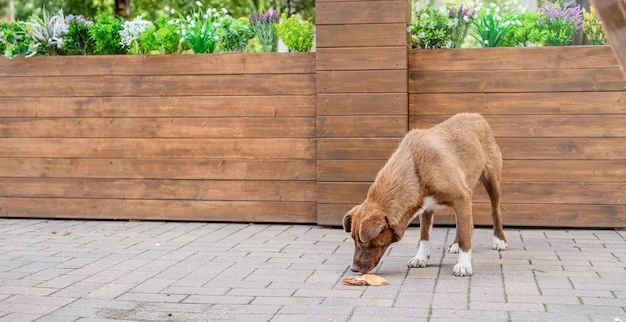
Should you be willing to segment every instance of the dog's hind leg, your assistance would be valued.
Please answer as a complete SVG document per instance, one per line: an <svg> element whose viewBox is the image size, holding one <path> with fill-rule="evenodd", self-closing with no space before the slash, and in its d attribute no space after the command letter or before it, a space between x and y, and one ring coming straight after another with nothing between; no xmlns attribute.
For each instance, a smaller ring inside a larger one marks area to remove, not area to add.
<svg viewBox="0 0 626 322"><path fill-rule="evenodd" d="M502 166L501 159L496 159L493 163L488 165L485 169L481 178L481 180L490 198L492 209L492 218L494 231L493 242L493 249L498 250L504 250L508 247L503 228L500 204L501 192L501 176Z"/></svg>
<svg viewBox="0 0 626 322"><path fill-rule="evenodd" d="M431 254L430 245L430 236L433 224L434 211L426 210L419 216L420 224L420 240L417 253L414 258L409 259L408 266L417 268L426 266Z"/></svg>

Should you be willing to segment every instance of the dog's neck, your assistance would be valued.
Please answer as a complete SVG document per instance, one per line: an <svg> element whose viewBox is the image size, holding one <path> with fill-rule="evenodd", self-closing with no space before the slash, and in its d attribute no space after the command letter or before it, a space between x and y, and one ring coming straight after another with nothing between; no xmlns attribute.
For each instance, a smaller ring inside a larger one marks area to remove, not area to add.
<svg viewBox="0 0 626 322"><path fill-rule="evenodd" d="M421 206L424 200L423 189L416 171L416 165L412 155L401 151L410 151L410 149L399 149L393 154L385 165L379 172L375 181L369 189L366 202L380 209L386 214L389 225L397 234L401 238L415 213Z"/></svg>

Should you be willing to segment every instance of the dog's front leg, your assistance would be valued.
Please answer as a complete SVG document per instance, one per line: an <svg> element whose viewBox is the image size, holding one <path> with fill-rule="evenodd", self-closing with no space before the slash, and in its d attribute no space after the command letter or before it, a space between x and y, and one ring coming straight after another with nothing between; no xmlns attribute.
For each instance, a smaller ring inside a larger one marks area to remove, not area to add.
<svg viewBox="0 0 626 322"><path fill-rule="evenodd" d="M471 241L473 229L472 204L470 197L466 197L453 203L453 205L456 215L456 224L459 252L457 263L453 269L453 274L456 276L468 276L472 275L472 258Z"/></svg>
<svg viewBox="0 0 626 322"><path fill-rule="evenodd" d="M428 210L419 215L420 223L420 240L417 253L414 257L409 260L408 265L410 267L418 268L426 266L431 254L430 245L430 236L433 224L434 213Z"/></svg>

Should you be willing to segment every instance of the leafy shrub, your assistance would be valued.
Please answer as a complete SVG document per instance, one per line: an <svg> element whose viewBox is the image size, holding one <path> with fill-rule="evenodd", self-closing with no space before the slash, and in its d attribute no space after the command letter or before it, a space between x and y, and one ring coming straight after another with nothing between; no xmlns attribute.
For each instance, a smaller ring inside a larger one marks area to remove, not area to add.
<svg viewBox="0 0 626 322"><path fill-rule="evenodd" d="M67 33L64 36L63 40L65 52L69 55L88 55L93 54L95 45L93 39L91 39L89 32L89 28L93 25L92 21L87 20L82 16L69 15L64 18L68 27Z"/></svg>
<svg viewBox="0 0 626 322"><path fill-rule="evenodd" d="M452 24L451 45L452 48L460 48L463 44L473 20L476 14L475 10L470 11L466 5L462 4L457 8L448 7L448 15L451 20Z"/></svg>
<svg viewBox="0 0 626 322"><path fill-rule="evenodd" d="M95 45L94 53L101 55L121 54L125 53L125 50L121 43L120 31L123 29L123 19L107 14L102 14L97 16L95 22L91 28L89 29L90 35Z"/></svg>
<svg viewBox="0 0 626 322"><path fill-rule="evenodd" d="M415 21L409 25L408 30L411 35L411 40L413 48L420 48L424 49L437 48L445 48L449 46L452 38L452 34L454 26L453 23L446 12L432 5L429 5L417 11Z"/></svg>
<svg viewBox="0 0 626 322"><path fill-rule="evenodd" d="M502 47L504 44L504 40L507 34L511 32L512 28L516 25L520 27L521 23L517 18L516 15L511 12L506 11L503 15L500 16L501 8L492 2L488 7L483 7L479 12L476 19L473 21L474 29L473 37L479 42L482 47Z"/></svg>
<svg viewBox="0 0 626 322"><path fill-rule="evenodd" d="M212 7L203 12L202 5L198 0L197 7L191 14L180 19L176 19L174 23L178 24L181 31L183 42L195 53L213 53L219 40L218 32L223 17L226 13L225 9L218 11Z"/></svg>
<svg viewBox="0 0 626 322"><path fill-rule="evenodd" d="M261 47L263 52L277 52L278 37L275 26L279 22L279 18L275 10L270 10L266 12L256 13L256 12L249 16L249 21L255 33L257 40Z"/></svg>
<svg viewBox="0 0 626 322"><path fill-rule="evenodd" d="M140 36L138 41L140 53L148 54L155 52L165 54L172 54L180 52L181 48L180 44L181 40L181 36L177 26L173 21L169 21L167 18L161 17L155 21L153 26L147 28Z"/></svg>
<svg viewBox="0 0 626 322"><path fill-rule="evenodd" d="M538 22L538 26L542 29L546 31L546 38L543 44L549 46L562 46L571 44L575 32L581 28L583 24L583 20L581 7L577 6L572 8L563 9L558 6L548 2L547 1L541 9L541 13Z"/></svg>
<svg viewBox="0 0 626 322"><path fill-rule="evenodd" d="M221 28L219 32L220 44L221 50L231 52L244 52L249 42L254 36L254 32L249 24L247 19L243 18L237 19L227 16L222 21Z"/></svg>
<svg viewBox="0 0 626 322"><path fill-rule="evenodd" d="M140 54L144 52L142 52L138 43L138 40L141 34L148 28L153 26L153 23L144 19L140 17L137 17L133 20L129 21L125 21L123 25L123 29L119 32L121 40L121 45L128 50L129 53L134 54Z"/></svg>
<svg viewBox="0 0 626 322"><path fill-rule="evenodd" d="M510 32L504 35L502 46L508 47L525 46L529 46L533 44L543 44L547 37L547 32L544 30L538 27L538 16L536 13L528 12L518 16L519 23L514 24Z"/></svg>
<svg viewBox="0 0 626 322"><path fill-rule="evenodd" d="M67 30L67 25L62 10L61 10L55 15L51 15L44 6L41 17L34 15L30 18L29 25L29 33L35 43L39 46L49 55L56 55L60 53L63 48L63 37Z"/></svg>
<svg viewBox="0 0 626 322"><path fill-rule="evenodd" d="M287 19L287 14L282 14L280 23L276 27L277 34L283 41L291 53L292 52L308 52L311 50L313 43L313 27L311 23L307 21L300 22L297 17L293 15Z"/></svg>
<svg viewBox="0 0 626 322"><path fill-rule="evenodd" d="M587 43L593 45L605 45L607 42L606 37L603 30L602 25L600 21L595 13L593 6L589 12L585 11L583 13L584 21L583 28Z"/></svg>
<svg viewBox="0 0 626 322"><path fill-rule="evenodd" d="M7 58L12 58L18 56L31 57L40 53L38 44L28 35L29 29L29 25L24 22L18 22L14 23L7 23L2 27L0 29L0 41L3 45L4 49L4 56Z"/></svg>

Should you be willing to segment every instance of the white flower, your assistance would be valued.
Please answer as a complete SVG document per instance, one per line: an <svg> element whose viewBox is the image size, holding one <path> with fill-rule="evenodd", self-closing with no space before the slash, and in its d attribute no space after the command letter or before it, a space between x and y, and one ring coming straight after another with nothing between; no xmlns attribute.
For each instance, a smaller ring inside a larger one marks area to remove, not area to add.
<svg viewBox="0 0 626 322"><path fill-rule="evenodd" d="M202 7L202 3L200 1L196 1L195 3L198 7Z"/></svg>
<svg viewBox="0 0 626 322"><path fill-rule="evenodd" d="M140 17L137 17L133 20L124 22L123 29L119 32L121 39L121 45L125 47L130 47L132 43L138 39L141 34L149 27L153 26L153 23L144 19Z"/></svg>
<svg viewBox="0 0 626 322"><path fill-rule="evenodd" d="M491 30L487 27L485 27L485 31L489 31Z"/></svg>
<svg viewBox="0 0 626 322"><path fill-rule="evenodd" d="M227 9L223 8L221 10L223 14L226 14L227 13Z"/></svg>
<svg viewBox="0 0 626 322"><path fill-rule="evenodd" d="M203 17L203 19L206 19L204 20L208 19L208 15L206 14L204 14Z"/></svg>
<svg viewBox="0 0 626 322"><path fill-rule="evenodd" d="M492 8L495 8L496 6L497 5L493 2L492 2L488 5Z"/></svg>
<svg viewBox="0 0 626 322"><path fill-rule="evenodd" d="M489 41L487 40L482 41L485 43L483 44L489 44Z"/></svg>
<svg viewBox="0 0 626 322"><path fill-rule="evenodd" d="M176 12L174 8L171 8L170 11L171 14L174 14Z"/></svg>
<svg viewBox="0 0 626 322"><path fill-rule="evenodd" d="M469 17L468 16L464 16L463 19L465 22L469 22Z"/></svg>

